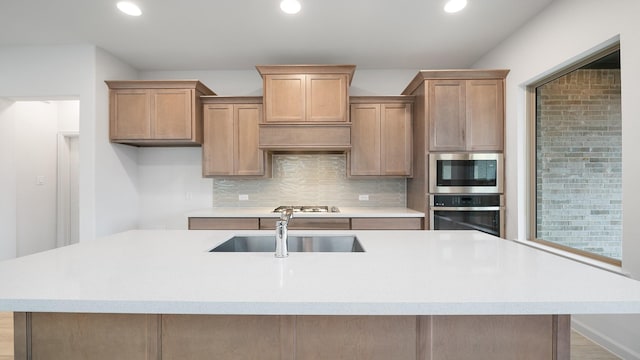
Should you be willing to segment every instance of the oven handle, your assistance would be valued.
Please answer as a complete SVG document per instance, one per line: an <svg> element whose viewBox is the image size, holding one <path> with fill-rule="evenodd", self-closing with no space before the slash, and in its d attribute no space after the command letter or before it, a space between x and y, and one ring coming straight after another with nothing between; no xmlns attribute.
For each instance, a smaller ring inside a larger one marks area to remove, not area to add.
<svg viewBox="0 0 640 360"><path fill-rule="evenodd" d="M489 207L444 207L432 206L431 209L433 211L497 211L501 210L501 206Z"/></svg>

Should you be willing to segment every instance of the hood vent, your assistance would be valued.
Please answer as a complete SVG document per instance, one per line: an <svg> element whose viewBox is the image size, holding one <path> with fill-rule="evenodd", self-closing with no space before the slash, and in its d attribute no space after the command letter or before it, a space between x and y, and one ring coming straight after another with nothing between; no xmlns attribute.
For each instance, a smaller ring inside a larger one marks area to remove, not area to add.
<svg viewBox="0 0 640 360"><path fill-rule="evenodd" d="M259 148L267 151L290 152L344 152L351 149L351 123L346 124L260 124Z"/></svg>

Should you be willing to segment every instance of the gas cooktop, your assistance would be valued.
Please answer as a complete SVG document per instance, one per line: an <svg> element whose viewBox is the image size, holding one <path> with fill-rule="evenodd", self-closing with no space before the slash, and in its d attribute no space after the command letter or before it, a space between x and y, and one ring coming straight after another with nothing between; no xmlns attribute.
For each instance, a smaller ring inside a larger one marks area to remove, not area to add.
<svg viewBox="0 0 640 360"><path fill-rule="evenodd" d="M273 210L274 213L278 213L283 211L289 209L293 210L293 212L315 213L340 212L338 208L334 206L331 207L327 206L295 206L290 205L286 206L279 206Z"/></svg>

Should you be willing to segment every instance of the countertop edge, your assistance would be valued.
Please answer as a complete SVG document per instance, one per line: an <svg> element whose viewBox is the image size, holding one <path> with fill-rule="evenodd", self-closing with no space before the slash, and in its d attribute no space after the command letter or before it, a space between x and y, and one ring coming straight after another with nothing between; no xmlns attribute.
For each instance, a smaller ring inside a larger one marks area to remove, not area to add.
<svg viewBox="0 0 640 360"><path fill-rule="evenodd" d="M640 304L634 302L624 303L617 302L577 303L566 304L549 302L545 303L517 302L491 303L480 304L476 303L409 303L403 302L359 303L310 303L306 302L277 303L219 302L147 301L31 300L8 301L0 299L0 311L27 312L101 313L146 314L222 315L330 315L341 316L350 315L373 316L471 315L503 315L507 314L522 315L566 314L640 314Z"/></svg>

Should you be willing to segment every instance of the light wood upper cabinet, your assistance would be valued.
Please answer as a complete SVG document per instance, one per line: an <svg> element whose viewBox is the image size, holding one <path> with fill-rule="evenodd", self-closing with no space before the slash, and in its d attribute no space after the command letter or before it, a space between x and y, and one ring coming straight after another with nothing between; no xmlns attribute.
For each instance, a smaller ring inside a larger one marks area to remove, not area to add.
<svg viewBox="0 0 640 360"><path fill-rule="evenodd" d="M112 90L110 96L110 133L111 141L116 142L119 140L151 139L151 102L149 94L149 90L141 89L124 89L122 90Z"/></svg>
<svg viewBox="0 0 640 360"><path fill-rule="evenodd" d="M266 114L265 121L270 122L300 122L305 121L306 87L306 75L271 75L264 78L264 88L265 108Z"/></svg>
<svg viewBox="0 0 640 360"><path fill-rule="evenodd" d="M349 156L349 176L411 176L412 172L412 109L413 97L394 96L396 97L351 97L351 109L352 131L351 141L352 147Z"/></svg>
<svg viewBox="0 0 640 360"><path fill-rule="evenodd" d="M434 80L429 83L429 98L430 140L430 150L447 151L465 150L465 116L465 80Z"/></svg>
<svg viewBox="0 0 640 360"><path fill-rule="evenodd" d="M150 92L151 96L151 118L155 120L152 124L154 125L154 138L159 139L190 139L194 124L186 119L191 119L192 111L192 91L187 89L158 89Z"/></svg>
<svg viewBox="0 0 640 360"><path fill-rule="evenodd" d="M297 123L304 122L333 123L348 122L348 89L356 66L350 65L268 65L264 66L256 66L264 81L264 123Z"/></svg>
<svg viewBox="0 0 640 360"><path fill-rule="evenodd" d="M504 147L504 95L503 80L494 80L469 80L466 84L466 136L467 148L471 151L480 151L489 150L502 151Z"/></svg>
<svg viewBox="0 0 640 360"><path fill-rule="evenodd" d="M194 80L160 81L106 81L110 91L110 142L122 143L140 146L196 146L202 143L202 111L200 103L200 95L215 95L215 93L199 82Z"/></svg>
<svg viewBox="0 0 640 360"><path fill-rule="evenodd" d="M412 176L412 103L403 103L401 104L381 104L381 129L380 133L381 141L381 175L396 176Z"/></svg>
<svg viewBox="0 0 640 360"><path fill-rule="evenodd" d="M351 117L352 123L351 134L350 171L351 175L381 175L380 137L381 125L380 104L351 104Z"/></svg>
<svg viewBox="0 0 640 360"><path fill-rule="evenodd" d="M348 113L348 76L345 74L310 74L306 76L306 107L307 121L318 122L346 122L349 120Z"/></svg>
<svg viewBox="0 0 640 360"><path fill-rule="evenodd" d="M402 93L404 95L414 95L422 97L425 105L418 118L427 125L427 151L493 151L500 152L504 150L504 106L504 82L509 70L430 70L420 71Z"/></svg>
<svg viewBox="0 0 640 360"><path fill-rule="evenodd" d="M503 151L504 123L504 105L503 80L491 79L481 80L429 80L430 151Z"/></svg>
<svg viewBox="0 0 640 360"><path fill-rule="evenodd" d="M216 97L203 97L204 115L203 173L204 176L265 176L265 159L264 152L258 148L259 123L262 116L262 106L260 97L236 97L232 98Z"/></svg>

